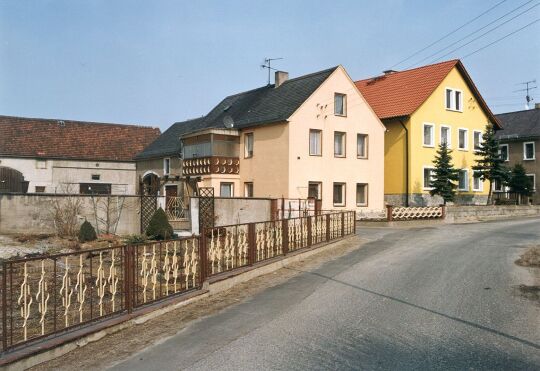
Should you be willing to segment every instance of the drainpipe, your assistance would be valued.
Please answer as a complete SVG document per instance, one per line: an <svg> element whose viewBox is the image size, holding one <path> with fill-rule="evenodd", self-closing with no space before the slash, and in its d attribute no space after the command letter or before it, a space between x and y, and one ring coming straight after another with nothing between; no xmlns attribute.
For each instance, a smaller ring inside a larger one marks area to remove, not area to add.
<svg viewBox="0 0 540 371"><path fill-rule="evenodd" d="M405 154L405 162L406 172L405 176L406 180L406 195L405 206L409 208L409 136L409 132L402 119L398 119L399 122L403 128L405 132L406 137L405 140L406 153Z"/></svg>

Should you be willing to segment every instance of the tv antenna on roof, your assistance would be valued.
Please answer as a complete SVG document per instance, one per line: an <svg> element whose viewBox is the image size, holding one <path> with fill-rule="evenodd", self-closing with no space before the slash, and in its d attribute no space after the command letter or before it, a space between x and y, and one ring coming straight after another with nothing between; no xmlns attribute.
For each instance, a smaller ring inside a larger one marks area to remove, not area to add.
<svg viewBox="0 0 540 371"><path fill-rule="evenodd" d="M526 92L526 109L530 109L529 104L534 99L530 96L529 91L537 88L537 86L531 86L531 87L528 85L536 84L536 78L535 80L525 81L527 82L518 83L518 85L526 85L526 87L527 88L514 91L515 92L527 91Z"/></svg>
<svg viewBox="0 0 540 371"><path fill-rule="evenodd" d="M261 65L261 68L265 68L268 69L268 80L267 84L270 85L271 71L272 70L276 70L276 69L271 67L271 62L277 60L281 60L284 58L280 57L278 58L265 58L264 60L264 64Z"/></svg>

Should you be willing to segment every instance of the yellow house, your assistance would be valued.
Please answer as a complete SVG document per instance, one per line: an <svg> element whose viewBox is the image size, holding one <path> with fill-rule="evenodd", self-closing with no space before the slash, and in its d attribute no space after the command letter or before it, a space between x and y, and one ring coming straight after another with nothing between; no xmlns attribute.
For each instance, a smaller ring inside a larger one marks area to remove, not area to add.
<svg viewBox="0 0 540 371"><path fill-rule="evenodd" d="M487 202L488 186L474 176L472 167L475 163L475 153L482 140L482 134L487 124L495 125L496 130L501 128L499 121L494 116L478 91L463 65L458 59L404 71L384 71L383 75L358 81L356 85L387 128L385 139L385 181L384 186L385 200L388 204L399 205L429 205L441 203L442 198L429 196L429 181L432 175L433 163L437 148L441 142L446 142L452 151L453 165L460 170L456 203L467 204L477 204Z"/></svg>
<svg viewBox="0 0 540 371"><path fill-rule="evenodd" d="M183 177L197 178L199 187L212 187L216 197L252 197L302 199L312 197L321 200L323 209L346 209L369 213L384 209L383 177L384 173L384 139L385 127L360 93L342 65L329 69L291 79L286 72L277 71L274 84L227 97L194 125L192 121L188 122L180 136L183 142Z"/></svg>

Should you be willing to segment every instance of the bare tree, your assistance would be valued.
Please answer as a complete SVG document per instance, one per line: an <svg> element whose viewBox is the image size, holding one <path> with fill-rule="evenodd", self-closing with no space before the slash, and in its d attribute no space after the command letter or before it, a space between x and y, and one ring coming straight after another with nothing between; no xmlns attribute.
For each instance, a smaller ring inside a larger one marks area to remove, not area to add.
<svg viewBox="0 0 540 371"><path fill-rule="evenodd" d="M95 223L96 223L96 229L98 233L115 234L124 209L128 206L125 201L127 196L117 196L105 195L99 196L93 194L91 198L93 206Z"/></svg>
<svg viewBox="0 0 540 371"><path fill-rule="evenodd" d="M52 221L57 234L62 237L70 236L71 237L77 235L79 226L79 217L81 213L83 203L81 198L73 192L72 184L61 184L58 189L63 196L54 196L54 198L50 212L50 218Z"/></svg>

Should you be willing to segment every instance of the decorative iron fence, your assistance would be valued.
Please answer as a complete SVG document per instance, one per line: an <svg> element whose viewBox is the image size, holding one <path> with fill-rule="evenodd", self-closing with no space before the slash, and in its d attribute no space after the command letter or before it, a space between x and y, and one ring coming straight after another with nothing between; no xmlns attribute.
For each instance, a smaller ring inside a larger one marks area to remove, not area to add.
<svg viewBox="0 0 540 371"><path fill-rule="evenodd" d="M389 205L387 207L387 220L390 221L418 220L423 219L445 219L445 206L443 205L438 206L418 207L397 207Z"/></svg>
<svg viewBox="0 0 540 371"><path fill-rule="evenodd" d="M203 235L172 240L132 245L127 245L60 254L15 259L2 262L1 311L2 352L22 347L38 340L85 327L92 331L91 325L111 317L128 318L127 314L152 303L199 289L208 277L258 263L281 258L290 252L329 242L355 233L355 211L342 212L264 222L205 228Z"/></svg>
<svg viewBox="0 0 540 371"><path fill-rule="evenodd" d="M166 197L166 204L165 211L169 221L183 221L189 219L188 214L188 209L185 204L183 197Z"/></svg>

